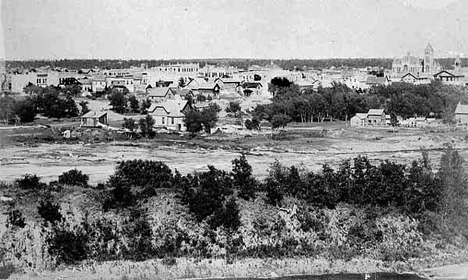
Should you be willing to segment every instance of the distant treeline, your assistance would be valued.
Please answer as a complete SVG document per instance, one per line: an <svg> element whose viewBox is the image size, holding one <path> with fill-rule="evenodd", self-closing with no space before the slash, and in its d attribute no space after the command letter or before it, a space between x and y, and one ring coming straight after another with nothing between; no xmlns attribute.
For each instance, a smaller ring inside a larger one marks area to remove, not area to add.
<svg viewBox="0 0 468 280"><path fill-rule="evenodd" d="M244 70L253 65L266 66L272 63L284 69L292 70L317 69L323 69L333 67L342 67L342 66L359 68L368 66L377 67L391 68L392 59L384 58L359 58L337 59L267 59L221 59L195 59L151 60L129 60L107 59L72 59L50 60L6 61L7 69L33 69L45 66L64 68L73 70L86 69L97 67L101 69L124 68L129 68L132 66L140 66L145 63L148 67L158 66L164 64L187 63L199 63L201 68L207 64L226 66L234 66Z"/></svg>

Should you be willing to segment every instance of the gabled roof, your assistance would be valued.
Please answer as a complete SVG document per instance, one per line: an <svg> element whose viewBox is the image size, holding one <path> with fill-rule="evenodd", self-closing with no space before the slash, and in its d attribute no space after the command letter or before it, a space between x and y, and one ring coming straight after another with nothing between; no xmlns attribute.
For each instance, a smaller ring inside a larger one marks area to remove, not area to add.
<svg viewBox="0 0 468 280"><path fill-rule="evenodd" d="M188 106L188 101L179 99L171 99L160 103L156 103L152 104L148 110L148 112L153 113L157 108L161 108L165 110L167 114L167 116L174 117L184 117L184 115L182 111Z"/></svg>
<svg viewBox="0 0 468 280"><path fill-rule="evenodd" d="M82 116L80 117L83 118L99 118L107 114L107 112L97 111L89 111L89 112Z"/></svg>
<svg viewBox="0 0 468 280"><path fill-rule="evenodd" d="M410 76L414 78L414 79L418 79L416 76L411 73L408 73L404 75L400 78L403 79L408 76Z"/></svg>
<svg viewBox="0 0 468 280"><path fill-rule="evenodd" d="M368 115L367 113L356 113L355 117L357 117L362 120L362 119L366 119Z"/></svg>
<svg viewBox="0 0 468 280"><path fill-rule="evenodd" d="M161 97L161 98L166 96L170 89L169 87L156 87L152 88L148 88L148 91L149 93L147 97Z"/></svg>
<svg viewBox="0 0 468 280"><path fill-rule="evenodd" d="M233 78L216 78L214 81L215 83L219 81L223 83L232 83L237 84L241 83L241 81Z"/></svg>
<svg viewBox="0 0 468 280"><path fill-rule="evenodd" d="M380 115L384 114L384 109L369 109L368 114L368 116L382 116Z"/></svg>
<svg viewBox="0 0 468 280"><path fill-rule="evenodd" d="M445 70L443 70L439 72L435 74L434 73L434 77L443 76L458 77L465 77L462 75L456 75L449 72ZM445 73L445 75L443 75L441 74Z"/></svg>
<svg viewBox="0 0 468 280"><path fill-rule="evenodd" d="M468 105L463 105L465 104L458 103L458 104L455 110L455 114L468 114Z"/></svg>
<svg viewBox="0 0 468 280"><path fill-rule="evenodd" d="M263 87L263 85L261 83L257 82L246 82L242 84L243 88L257 88L258 86Z"/></svg>
<svg viewBox="0 0 468 280"><path fill-rule="evenodd" d="M198 77L194 78L190 78L192 79L185 85L188 87L193 88L197 88L200 84L205 83L206 83L206 80L203 78Z"/></svg>

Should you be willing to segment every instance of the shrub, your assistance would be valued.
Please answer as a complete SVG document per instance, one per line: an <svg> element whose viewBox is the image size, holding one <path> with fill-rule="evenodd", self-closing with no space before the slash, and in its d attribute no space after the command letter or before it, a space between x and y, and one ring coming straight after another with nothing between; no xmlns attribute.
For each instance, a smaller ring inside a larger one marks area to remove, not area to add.
<svg viewBox="0 0 468 280"><path fill-rule="evenodd" d="M126 208L134 206L137 200L135 194L132 192L131 187L127 180L121 178L116 176L111 176L107 184L110 189L108 195L103 204L103 210L108 211L109 209L122 208Z"/></svg>
<svg viewBox="0 0 468 280"><path fill-rule="evenodd" d="M77 186L86 187L88 184L89 176L76 169L73 169L66 172L59 176L59 178L58 182L61 184L73 186Z"/></svg>
<svg viewBox="0 0 468 280"><path fill-rule="evenodd" d="M133 209L128 220L124 223L123 233L128 239L127 246L124 252L125 258L137 261L142 261L151 258L155 252L152 243L152 230L146 216L139 210Z"/></svg>
<svg viewBox="0 0 468 280"><path fill-rule="evenodd" d="M12 210L8 212L7 225L8 226L10 225L14 227L24 228L26 224L25 222L25 218L24 218L22 213L18 210Z"/></svg>
<svg viewBox="0 0 468 280"><path fill-rule="evenodd" d="M215 210L214 214L209 221L209 223L212 229L216 229L217 227L222 226L227 229L237 230L241 224L240 219L240 212L237 204L234 198L231 198L225 202L223 206Z"/></svg>
<svg viewBox="0 0 468 280"><path fill-rule="evenodd" d="M48 222L54 225L63 220L63 216L60 212L60 205L50 202L52 201L46 200L48 201L42 201L38 207L38 212L42 219L44 219L45 225Z"/></svg>
<svg viewBox="0 0 468 280"><path fill-rule="evenodd" d="M190 212L194 215L199 223L209 217L208 222L212 228L223 226L227 228L237 228L240 223L239 219L239 215L236 202L232 199L227 202L226 198L232 195L233 182L231 176L224 171L218 170L212 166L208 166L209 171L193 175L182 176L177 171L175 178L177 195L183 204L187 205Z"/></svg>
<svg viewBox="0 0 468 280"><path fill-rule="evenodd" d="M144 160L138 159L140 160L131 160L119 162L113 179L124 181L128 185L139 187L143 188L142 189L139 195L140 198L144 198L156 195L156 189L163 188L171 188L173 185L173 177L171 169L165 164L159 161Z"/></svg>
<svg viewBox="0 0 468 280"><path fill-rule="evenodd" d="M240 103L237 101L230 101L228 105L225 110L228 113L236 113L240 111L241 109Z"/></svg>
<svg viewBox="0 0 468 280"><path fill-rule="evenodd" d="M57 257L57 263L62 264L75 264L87 258L87 249L86 245L88 240L87 236L83 230L78 226L74 231L65 229L61 225L53 228L51 234L47 237L46 242L50 248L48 250L51 255Z"/></svg>
<svg viewBox="0 0 468 280"><path fill-rule="evenodd" d="M18 179L15 181L18 187L25 190L38 190L45 189L47 185L44 183L40 182L40 178L36 175L31 174L27 174L22 177L23 178Z"/></svg>
<svg viewBox="0 0 468 280"><path fill-rule="evenodd" d="M250 130L259 130L260 128L260 123L258 119L257 118L253 118L252 120L249 119L245 120L244 124L247 129Z"/></svg>
<svg viewBox="0 0 468 280"><path fill-rule="evenodd" d="M238 159L234 159L232 162L233 167L232 170L233 182L234 186L239 190L238 196L247 200L255 198L255 195L258 183L252 175L252 168L245 157L245 155L241 155Z"/></svg>

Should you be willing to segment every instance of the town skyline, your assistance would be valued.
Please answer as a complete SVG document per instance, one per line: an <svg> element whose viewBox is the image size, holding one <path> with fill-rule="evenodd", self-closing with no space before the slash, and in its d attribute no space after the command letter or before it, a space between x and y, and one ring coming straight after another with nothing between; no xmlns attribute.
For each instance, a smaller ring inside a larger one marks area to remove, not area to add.
<svg viewBox="0 0 468 280"><path fill-rule="evenodd" d="M6 60L103 59L204 59L208 58L285 59L370 58L393 58L402 56L408 52L418 56L429 41L436 49L436 57L447 57L464 56L467 50L468 33L464 24L466 12L460 8L467 3L455 0L433 1L418 0L393 2L361 0L328 2L324 1L256 1L222 1L218 3L185 1L166 2L102 1L72 1L62 2L51 0L47 1L2 1L3 44L0 53Z"/></svg>

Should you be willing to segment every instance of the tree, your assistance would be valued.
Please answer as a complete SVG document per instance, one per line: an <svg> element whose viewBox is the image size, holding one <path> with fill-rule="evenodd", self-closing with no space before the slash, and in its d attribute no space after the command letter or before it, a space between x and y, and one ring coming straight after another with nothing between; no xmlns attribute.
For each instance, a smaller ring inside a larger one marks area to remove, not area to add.
<svg viewBox="0 0 468 280"><path fill-rule="evenodd" d="M142 100L140 106L140 113L143 114L147 114L148 112L148 110L151 106L151 100L147 99L146 100Z"/></svg>
<svg viewBox="0 0 468 280"><path fill-rule="evenodd" d="M126 112L127 106L127 98L123 92L116 89L111 91L110 95L108 95L108 98L110 102L111 107L112 106L114 111L121 114Z"/></svg>
<svg viewBox="0 0 468 280"><path fill-rule="evenodd" d="M181 77L178 82L179 89L180 88L186 87L185 86L185 81L183 77Z"/></svg>
<svg viewBox="0 0 468 280"><path fill-rule="evenodd" d="M122 125L122 127L129 130L129 131L128 135L127 135L129 139L132 139L134 136L135 132L134 132L138 127L134 119L130 118L124 118L124 122Z"/></svg>
<svg viewBox="0 0 468 280"><path fill-rule="evenodd" d="M130 105L130 108L133 113L135 113L139 111L139 103L135 96L134 95L130 95L132 96L129 96L128 101Z"/></svg>
<svg viewBox="0 0 468 280"><path fill-rule="evenodd" d="M51 118L55 118L74 117L78 116L79 111L77 106L75 102L71 96L62 93L55 87L50 86L44 89L40 94L36 95L33 99L39 113L41 113L45 116Z"/></svg>
<svg viewBox="0 0 468 280"><path fill-rule="evenodd" d="M41 87L34 85L31 83L29 83L23 90L26 94L31 96L32 95L36 95L41 93L43 89Z"/></svg>
<svg viewBox="0 0 468 280"><path fill-rule="evenodd" d="M202 121L202 117L200 112L195 110L190 110L185 113L184 123L187 129L190 133L194 134L202 130L203 128Z"/></svg>
<svg viewBox="0 0 468 280"><path fill-rule="evenodd" d="M201 111L201 121L204 127L206 133L211 133L211 129L215 126L218 120L218 114L221 110L221 108L215 103L210 103L209 106Z"/></svg>
<svg viewBox="0 0 468 280"><path fill-rule="evenodd" d="M241 111L241 107L239 102L235 101L230 101L228 105L225 110L226 110L227 113L234 113L236 114Z"/></svg>
<svg viewBox="0 0 468 280"><path fill-rule="evenodd" d="M457 151L448 145L445 151L441 158L439 170L437 176L441 180L443 187L440 206L442 211L442 216L445 222L445 226L447 226L448 222L455 223L459 223L462 225L468 219L467 214L467 209L468 207L465 201L468 199L468 178L464 168L464 160Z"/></svg>
<svg viewBox="0 0 468 280"><path fill-rule="evenodd" d="M37 111L36 107L32 99L28 97L26 99L16 102L14 111L16 116L18 116L22 123L23 122L30 122L34 121Z"/></svg>
<svg viewBox="0 0 468 280"><path fill-rule="evenodd" d="M395 113L391 113L390 116L390 123L392 127L396 127L399 126L399 122Z"/></svg>
<svg viewBox="0 0 468 280"><path fill-rule="evenodd" d="M260 130L260 123L257 118L252 118L252 120L248 119L244 122L245 127L249 130Z"/></svg>
<svg viewBox="0 0 468 280"><path fill-rule="evenodd" d="M77 84L70 84L72 85L67 85L63 88L63 92L64 92L69 96L77 97L80 94L81 90L81 86Z"/></svg>
<svg viewBox="0 0 468 280"><path fill-rule="evenodd" d="M145 118L141 118L139 121L139 127L141 131L142 136L145 137L150 138L154 138L155 134L155 132L153 128L155 123L155 121L151 115L147 115Z"/></svg>
<svg viewBox="0 0 468 280"><path fill-rule="evenodd" d="M232 168L233 185L239 190L238 196L247 200L251 198L255 198L255 194L257 186L257 182L252 175L252 168L246 159L243 153L238 159L234 159L232 162L233 167Z"/></svg>
<svg viewBox="0 0 468 280"><path fill-rule="evenodd" d="M81 108L81 115L84 115L90 111L90 110L87 105L88 105L88 102L86 101L81 101L79 104Z"/></svg>
<svg viewBox="0 0 468 280"><path fill-rule="evenodd" d="M285 114L279 114L274 116L273 117L271 123L272 124L272 128L276 129L281 127L283 128L291 121L291 117Z"/></svg>
<svg viewBox="0 0 468 280"><path fill-rule="evenodd" d="M206 100L206 98L203 94L199 93L201 94L197 94L196 97L196 101L199 102L205 102Z"/></svg>

